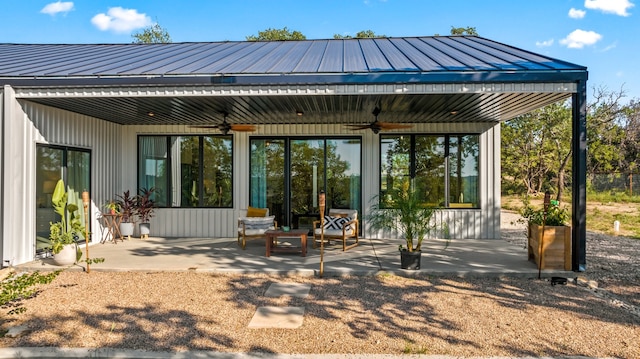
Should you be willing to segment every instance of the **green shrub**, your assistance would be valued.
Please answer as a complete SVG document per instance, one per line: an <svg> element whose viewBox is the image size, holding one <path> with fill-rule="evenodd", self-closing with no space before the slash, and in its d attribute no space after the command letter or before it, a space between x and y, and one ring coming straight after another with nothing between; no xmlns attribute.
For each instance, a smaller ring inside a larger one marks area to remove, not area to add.
<svg viewBox="0 0 640 359"><path fill-rule="evenodd" d="M550 205L545 215L544 208L536 209L527 204L522 211L521 214L528 222L539 225L558 226L566 225L570 218L569 212L565 207L561 208L559 205L555 204Z"/></svg>
<svg viewBox="0 0 640 359"><path fill-rule="evenodd" d="M40 284L47 284L53 281L61 271L60 270L45 274L41 274L37 271L29 274L16 275L15 273L10 273L5 279L0 282L0 308L14 308L9 310L8 314L15 314L23 312L26 310L21 304L23 300L32 297L36 292L34 287Z"/></svg>

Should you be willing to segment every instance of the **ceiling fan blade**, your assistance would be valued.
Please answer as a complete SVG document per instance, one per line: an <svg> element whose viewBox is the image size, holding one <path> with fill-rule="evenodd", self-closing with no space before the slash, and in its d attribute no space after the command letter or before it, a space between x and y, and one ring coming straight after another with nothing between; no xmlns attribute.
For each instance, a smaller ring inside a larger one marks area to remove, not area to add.
<svg viewBox="0 0 640 359"><path fill-rule="evenodd" d="M245 124L233 124L231 125L231 129L232 131L243 132L252 132L256 130L256 126L255 125Z"/></svg>
<svg viewBox="0 0 640 359"><path fill-rule="evenodd" d="M411 128L414 126L412 125L396 123L381 122L377 122L377 126L382 130L400 129L404 129Z"/></svg>
<svg viewBox="0 0 640 359"><path fill-rule="evenodd" d="M348 124L344 126L346 126L353 130L362 130L369 129L371 128L371 124L362 125L358 125Z"/></svg>
<svg viewBox="0 0 640 359"><path fill-rule="evenodd" d="M190 125L187 127L191 128L195 128L210 129L217 129L219 128L218 125Z"/></svg>

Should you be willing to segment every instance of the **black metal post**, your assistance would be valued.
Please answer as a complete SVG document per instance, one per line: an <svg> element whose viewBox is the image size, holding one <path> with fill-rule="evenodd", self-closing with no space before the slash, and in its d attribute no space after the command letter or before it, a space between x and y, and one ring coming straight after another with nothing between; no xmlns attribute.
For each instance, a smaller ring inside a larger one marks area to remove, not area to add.
<svg viewBox="0 0 640 359"><path fill-rule="evenodd" d="M586 90L586 79L577 81L577 90L572 97L572 154L573 152L572 164L572 270L581 272L586 270L586 175L587 153L587 128L586 123L587 119Z"/></svg>

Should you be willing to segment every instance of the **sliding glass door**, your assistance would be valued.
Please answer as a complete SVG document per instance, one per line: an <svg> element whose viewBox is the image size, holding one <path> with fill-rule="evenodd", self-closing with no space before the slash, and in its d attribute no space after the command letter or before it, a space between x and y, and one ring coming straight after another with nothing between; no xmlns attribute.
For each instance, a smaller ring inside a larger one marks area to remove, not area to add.
<svg viewBox="0 0 640 359"><path fill-rule="evenodd" d="M348 208L361 210L361 199L361 140L357 138L256 138L251 140L251 154L250 205L256 207L269 207L270 213L275 214L279 224L290 225L294 228L311 228L312 221L319 217L318 204L318 194L321 189L326 193L326 209L335 208Z"/></svg>
<svg viewBox="0 0 640 359"><path fill-rule="evenodd" d="M54 210L51 202L53 192L58 181L63 178L68 197L68 203L75 203L81 210L83 206L81 195L84 190L90 191L90 152L86 150L62 147L38 145L36 153L36 248L38 252L49 245L49 232L50 222L55 222L60 220ZM84 224L84 211L80 210L75 214L79 215Z"/></svg>

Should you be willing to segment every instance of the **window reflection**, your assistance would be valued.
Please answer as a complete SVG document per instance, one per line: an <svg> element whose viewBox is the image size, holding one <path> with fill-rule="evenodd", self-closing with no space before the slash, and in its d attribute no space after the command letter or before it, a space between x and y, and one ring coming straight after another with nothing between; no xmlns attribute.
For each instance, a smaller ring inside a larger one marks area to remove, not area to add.
<svg viewBox="0 0 640 359"><path fill-rule="evenodd" d="M155 199L158 206L185 207L232 207L232 182L233 178L232 161L232 136L139 136L139 161L138 180L140 188L155 188L157 195Z"/></svg>
<svg viewBox="0 0 640 359"><path fill-rule="evenodd" d="M456 208L479 208L478 187L478 159L479 135L393 135L381 135L381 171L380 194L383 199L385 193L391 189L398 189L401 183L407 178L413 179L418 191L423 197L424 203L430 206Z"/></svg>

